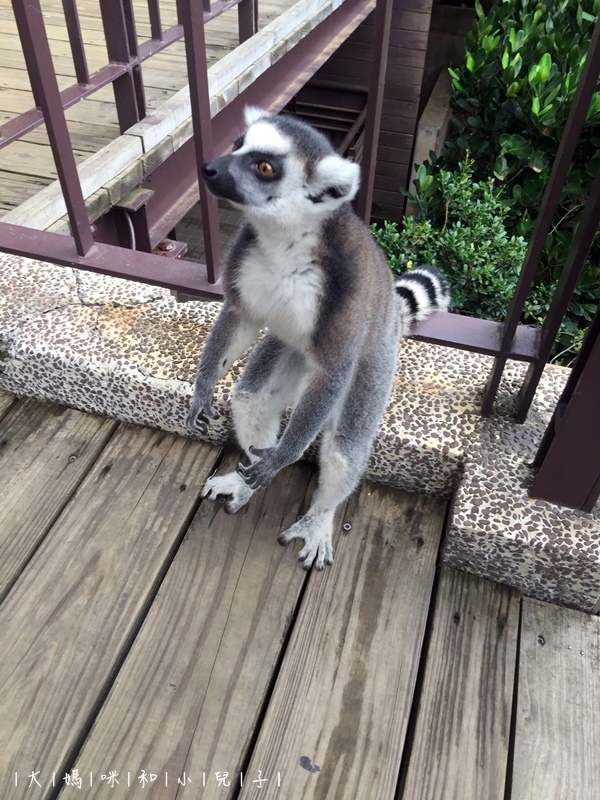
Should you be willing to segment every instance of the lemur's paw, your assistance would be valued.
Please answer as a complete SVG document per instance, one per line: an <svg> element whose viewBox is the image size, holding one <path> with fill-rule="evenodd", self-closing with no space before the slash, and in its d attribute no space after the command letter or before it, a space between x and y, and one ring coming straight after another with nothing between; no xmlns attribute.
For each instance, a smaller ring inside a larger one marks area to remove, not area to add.
<svg viewBox="0 0 600 800"><path fill-rule="evenodd" d="M225 503L224 509L226 513L233 514L243 507L251 498L253 491L236 472L232 472L225 475L219 476L212 476L206 482L201 492L201 497L205 499L211 499L216 501L220 501Z"/></svg>
<svg viewBox="0 0 600 800"><path fill-rule="evenodd" d="M199 433L203 435L207 433L211 421L218 419L219 414L213 410L210 404L206 405L197 401L193 398L190 410L185 421L185 426L187 430L193 433Z"/></svg>
<svg viewBox="0 0 600 800"><path fill-rule="evenodd" d="M298 554L299 561L303 562L303 568L308 571L314 565L318 571L322 571L326 565L332 565L333 561L332 532L332 513L312 516L308 515L301 518L277 538L280 545L287 545L292 539L299 538L304 539L304 546Z"/></svg>
<svg viewBox="0 0 600 800"><path fill-rule="evenodd" d="M277 463L278 447L272 447L264 449L259 449L251 446L249 449L250 456L253 460L248 464L238 463L237 471L246 484L254 490L268 485L273 479L279 470L281 466Z"/></svg>

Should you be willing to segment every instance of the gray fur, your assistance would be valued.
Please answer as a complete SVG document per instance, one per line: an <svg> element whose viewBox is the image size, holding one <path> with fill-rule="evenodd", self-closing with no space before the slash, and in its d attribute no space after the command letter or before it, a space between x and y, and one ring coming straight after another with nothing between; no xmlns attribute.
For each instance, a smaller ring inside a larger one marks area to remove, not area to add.
<svg viewBox="0 0 600 800"><path fill-rule="evenodd" d="M223 273L225 301L200 360L191 407L186 423L189 430L205 433L214 415L211 407L214 384L256 339L261 328L269 329L253 351L232 398L233 421L238 440L250 461L231 474L210 478L203 490L203 497L227 496L226 510L237 511L259 487L266 486L282 468L298 460L318 434L322 434L319 484L307 515L278 537L282 545L297 537L305 541L299 556L306 569L331 563L333 519L336 508L358 486L391 389L401 328L435 307L447 307L447 283L432 267L410 273L396 282L409 297L412 310L403 326L400 311L405 301L397 299L392 273L366 226L356 216L349 205L358 188L358 167L336 155L324 136L294 118L269 116L251 109L249 129L234 152L202 167L211 192L229 199L247 216L226 260ZM283 412L291 407L288 424L280 431Z"/></svg>

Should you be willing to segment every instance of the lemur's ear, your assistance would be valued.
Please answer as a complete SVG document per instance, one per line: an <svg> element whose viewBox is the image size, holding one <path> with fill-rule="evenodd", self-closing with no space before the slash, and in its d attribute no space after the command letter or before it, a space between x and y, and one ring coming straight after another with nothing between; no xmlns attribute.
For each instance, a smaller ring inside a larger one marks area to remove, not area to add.
<svg viewBox="0 0 600 800"><path fill-rule="evenodd" d="M336 154L323 158L317 165L315 177L315 194L322 199L329 198L338 199L344 202L352 201L358 190L360 182L360 166Z"/></svg>
<svg viewBox="0 0 600 800"><path fill-rule="evenodd" d="M245 122L247 127L249 127L260 119L270 117L269 113L265 110L261 108L254 106L245 106L244 112Z"/></svg>

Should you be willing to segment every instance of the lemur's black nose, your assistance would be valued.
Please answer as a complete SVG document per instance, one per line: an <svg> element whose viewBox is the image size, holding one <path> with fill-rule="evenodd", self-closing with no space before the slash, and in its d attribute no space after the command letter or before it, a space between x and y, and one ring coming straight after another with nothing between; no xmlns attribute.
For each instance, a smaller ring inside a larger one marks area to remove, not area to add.
<svg viewBox="0 0 600 800"><path fill-rule="evenodd" d="M208 179L216 177L218 173L218 169L214 166L214 162L206 162L201 165L201 171L204 178Z"/></svg>

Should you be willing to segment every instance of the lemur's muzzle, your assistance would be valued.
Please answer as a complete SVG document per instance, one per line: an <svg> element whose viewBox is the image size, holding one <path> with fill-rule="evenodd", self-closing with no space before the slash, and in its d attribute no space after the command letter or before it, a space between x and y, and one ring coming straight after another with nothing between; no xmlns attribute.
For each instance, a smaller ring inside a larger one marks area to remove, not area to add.
<svg viewBox="0 0 600 800"><path fill-rule="evenodd" d="M210 192L217 197L230 200L239 203L243 203L243 197L238 190L235 180L230 171L232 164L232 155L221 157L210 162L206 162L201 165L201 172L203 177Z"/></svg>

